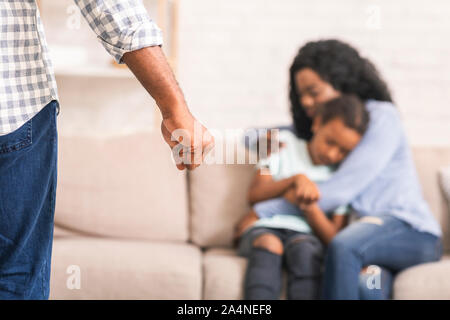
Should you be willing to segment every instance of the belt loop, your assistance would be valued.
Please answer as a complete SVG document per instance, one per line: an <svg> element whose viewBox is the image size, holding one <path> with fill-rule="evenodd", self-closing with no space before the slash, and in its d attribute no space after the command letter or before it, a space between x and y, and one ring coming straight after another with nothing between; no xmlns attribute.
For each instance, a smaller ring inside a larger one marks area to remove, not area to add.
<svg viewBox="0 0 450 320"><path fill-rule="evenodd" d="M58 101L56 100L54 101L56 102L57 114L56 115L58 116L60 112L60 105Z"/></svg>

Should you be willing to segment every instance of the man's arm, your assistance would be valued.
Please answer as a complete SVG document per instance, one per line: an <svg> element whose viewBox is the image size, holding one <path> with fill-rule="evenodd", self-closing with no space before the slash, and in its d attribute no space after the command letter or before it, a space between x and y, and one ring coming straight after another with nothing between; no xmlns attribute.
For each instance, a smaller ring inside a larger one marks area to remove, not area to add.
<svg viewBox="0 0 450 320"><path fill-rule="evenodd" d="M180 115L190 114L182 92L178 84L161 48L158 46L152 46L130 52L124 53L122 60L129 68L147 91L155 100L161 112L164 120L165 119Z"/></svg>
<svg viewBox="0 0 450 320"><path fill-rule="evenodd" d="M191 152L188 156L180 154L174 156L180 156L189 161L183 161L177 164L178 169L182 170L186 167L189 169L193 169L199 166L207 152L214 146L214 140L206 128L197 121L191 114L188 108L181 90L179 87L160 47L148 47L123 54L123 60L148 92L155 100L162 114L163 119L161 125L161 129L164 139L172 149L180 142L171 137L173 132L178 129L182 129L190 138L189 145L184 144L188 141L183 141L182 144L187 148L184 152Z"/></svg>
<svg viewBox="0 0 450 320"><path fill-rule="evenodd" d="M107 51L115 58L118 63L126 63L144 87L155 100L162 114L163 118L161 129L164 138L174 152L178 169L193 169L199 165L208 151L214 146L214 140L206 128L197 121L190 113L181 91L161 49L162 39L161 31L149 17L145 8L140 0L74 0L91 28ZM173 136L176 129L183 130L182 138Z"/></svg>
<svg viewBox="0 0 450 320"><path fill-rule="evenodd" d="M88 24L108 53L113 56L117 63L123 63L122 58L125 53L151 46L161 46L163 42L162 33L161 29L157 26L149 16L141 0L74 0Z"/></svg>

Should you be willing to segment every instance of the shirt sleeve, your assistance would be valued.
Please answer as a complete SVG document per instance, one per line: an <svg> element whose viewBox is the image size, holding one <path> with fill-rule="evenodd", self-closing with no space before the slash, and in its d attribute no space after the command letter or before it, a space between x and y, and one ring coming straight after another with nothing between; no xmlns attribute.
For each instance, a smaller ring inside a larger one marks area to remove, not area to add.
<svg viewBox="0 0 450 320"><path fill-rule="evenodd" d="M336 215L345 215L349 214L349 206L347 205L343 205L339 206L336 210L334 210L333 214Z"/></svg>
<svg viewBox="0 0 450 320"><path fill-rule="evenodd" d="M294 125L285 125L283 126L278 126L266 128L251 128L247 130L257 130L264 129L264 134L260 134L258 131L258 135L254 136L255 135L245 135L244 134L242 143L243 143L246 149L254 151L258 149L256 147L258 139L263 138L267 133L268 132L273 129L277 129L281 131L279 132L286 130L295 134L295 129Z"/></svg>
<svg viewBox="0 0 450 320"><path fill-rule="evenodd" d="M260 159L256 165L256 169L263 170L267 170L267 174L268 172L271 176L276 175L279 171L280 160L279 155L277 152L276 154L272 154L266 158Z"/></svg>
<svg viewBox="0 0 450 320"><path fill-rule="evenodd" d="M333 211L341 205L351 203L379 174L387 165L394 155L401 141L403 135L403 131L399 114L396 108L391 103L382 103L372 106L370 113L370 121L368 129L358 145L348 156L329 180L323 182L318 185L322 197L319 202L319 206L323 211L328 212Z"/></svg>
<svg viewBox="0 0 450 320"><path fill-rule="evenodd" d="M109 54L111 54L118 63L122 63L122 56L127 52L134 51L145 47L162 45L162 31L150 18L141 0L74 0L76 4L80 9L82 14L97 37Z"/></svg>

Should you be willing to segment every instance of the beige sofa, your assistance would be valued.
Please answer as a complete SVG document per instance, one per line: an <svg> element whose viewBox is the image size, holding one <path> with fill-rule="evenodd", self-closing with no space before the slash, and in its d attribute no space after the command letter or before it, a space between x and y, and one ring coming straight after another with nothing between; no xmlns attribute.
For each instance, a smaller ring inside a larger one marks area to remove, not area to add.
<svg viewBox="0 0 450 320"><path fill-rule="evenodd" d="M246 260L238 256L231 247L233 226L249 209L245 197L253 171L252 165L205 165L189 174L177 170L172 162L169 150L157 132L104 140L70 137L59 137L59 174L56 208L56 221L52 260L51 299L241 299ZM450 235L448 209L438 185L438 168L450 164L450 149L417 148L414 153L425 195L444 230L446 255L441 262L421 265L403 271L396 279L394 286L394 299L450 299ZM79 287L73 285L74 276L79 280Z"/></svg>

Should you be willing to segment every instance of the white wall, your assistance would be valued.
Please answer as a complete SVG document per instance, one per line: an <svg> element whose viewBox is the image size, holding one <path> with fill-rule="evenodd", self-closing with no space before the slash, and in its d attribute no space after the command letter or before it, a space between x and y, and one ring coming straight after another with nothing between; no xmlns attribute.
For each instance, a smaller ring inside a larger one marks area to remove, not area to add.
<svg viewBox="0 0 450 320"><path fill-rule="evenodd" d="M288 68L299 47L307 41L322 38L339 38L352 44L373 61L392 89L394 97L402 113L411 144L416 145L450 145L450 0L436 0L425 2L417 0L347 0L343 1L323 0L306 1L300 0L180 0L179 29L179 64L178 77L193 112L207 125L214 128L229 128L274 125L290 122L287 94Z"/></svg>

